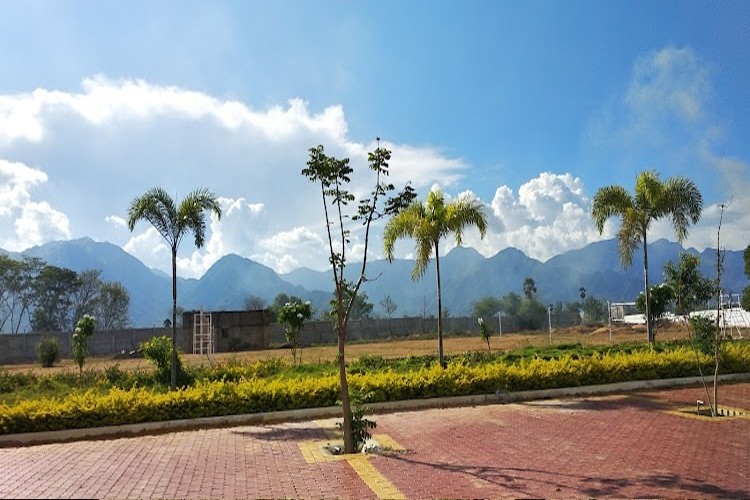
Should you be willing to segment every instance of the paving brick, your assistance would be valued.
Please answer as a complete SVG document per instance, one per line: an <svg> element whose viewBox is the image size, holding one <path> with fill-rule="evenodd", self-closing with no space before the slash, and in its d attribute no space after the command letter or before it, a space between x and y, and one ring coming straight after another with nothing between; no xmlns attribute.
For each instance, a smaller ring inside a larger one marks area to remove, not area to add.
<svg viewBox="0 0 750 500"><path fill-rule="evenodd" d="M352 459L322 460L317 453L304 454L305 443L329 441L332 421L302 422L263 426L197 430L149 436L0 449L0 498L70 498L93 497L122 498L370 498L629 497L689 497L750 498L750 418L699 419L673 411L706 398L703 387L633 394L397 413L376 416L377 432L393 453ZM719 403L750 411L750 383L721 386Z"/></svg>

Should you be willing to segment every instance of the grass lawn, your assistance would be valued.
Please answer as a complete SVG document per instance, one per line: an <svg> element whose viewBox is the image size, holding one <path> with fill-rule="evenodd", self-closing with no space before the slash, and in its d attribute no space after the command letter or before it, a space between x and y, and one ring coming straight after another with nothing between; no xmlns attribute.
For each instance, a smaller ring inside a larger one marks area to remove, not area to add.
<svg viewBox="0 0 750 500"><path fill-rule="evenodd" d="M490 346L493 352L563 344L602 345L610 344L610 332L607 326L577 326L553 331L551 343L548 332L525 332L492 336ZM346 354L348 360L353 361L364 355L392 358L432 355L436 353L437 347L436 337L435 338L404 339L347 343ZM211 355L211 363L225 363L229 361L252 362L279 358L291 362L291 354L287 349L274 349L229 353L218 353ZM446 355L487 351L487 345L477 336L444 336L444 350ZM153 367L148 360L141 358L115 360L109 357L87 359L85 366L87 370L102 370L117 363L122 370L147 370ZM47 375L63 372L77 371L77 366L69 359L64 359L52 368L41 368L38 363L5 365L4 369L11 373L30 372L40 375ZM302 363L307 364L335 361L338 350L336 345L309 346L302 350ZM612 344L643 341L645 337L645 326L612 326ZM670 325L657 330L657 341L688 338L688 329L686 325ZM208 364L206 356L183 354L184 361L190 365L199 366Z"/></svg>

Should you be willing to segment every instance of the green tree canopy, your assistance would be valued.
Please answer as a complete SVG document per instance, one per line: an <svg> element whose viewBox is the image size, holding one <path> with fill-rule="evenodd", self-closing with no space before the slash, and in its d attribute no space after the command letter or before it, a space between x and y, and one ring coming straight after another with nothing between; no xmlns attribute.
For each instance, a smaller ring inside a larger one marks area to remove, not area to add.
<svg viewBox="0 0 750 500"><path fill-rule="evenodd" d="M472 316L478 318L492 316L499 312L503 309L503 303L501 299L493 296L488 296L480 299L473 303L472 308Z"/></svg>
<svg viewBox="0 0 750 500"><path fill-rule="evenodd" d="M665 283L673 290L678 314L685 315L694 310L699 306L705 304L712 298L715 291L714 281L703 277L699 270L700 260L699 256L686 253L681 253L678 263L670 261L665 264L664 271Z"/></svg>
<svg viewBox="0 0 750 500"><path fill-rule="evenodd" d="M648 310L646 307L646 296L642 291L638 296L636 300L636 309L643 314L651 314L650 322L655 325L669 309L670 304L674 299L674 292L669 285L663 283L656 286L651 286L650 292L648 296L650 302Z"/></svg>
<svg viewBox="0 0 750 500"><path fill-rule="evenodd" d="M103 282L101 286L95 309L98 324L101 326L101 330L108 330L125 328L130 325L130 317L129 313L130 299L130 295L127 289L119 282Z"/></svg>
<svg viewBox="0 0 750 500"><path fill-rule="evenodd" d="M31 326L34 332L55 332L69 330L73 300L73 291L76 287L77 277L76 273L69 269L48 265L43 267L39 274L33 282L33 294L35 301L33 312L31 316Z"/></svg>
<svg viewBox="0 0 750 500"><path fill-rule="evenodd" d="M600 300L593 296L589 296L584 301L582 306L583 310L584 320L587 323L598 323L607 321L608 317L607 305L605 301Z"/></svg>

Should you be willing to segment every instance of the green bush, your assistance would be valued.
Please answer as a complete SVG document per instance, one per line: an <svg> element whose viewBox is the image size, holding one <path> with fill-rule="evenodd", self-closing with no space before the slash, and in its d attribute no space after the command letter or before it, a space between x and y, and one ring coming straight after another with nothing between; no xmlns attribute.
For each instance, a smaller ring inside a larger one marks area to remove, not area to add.
<svg viewBox="0 0 750 500"><path fill-rule="evenodd" d="M94 334L95 324L95 318L87 314L78 321L73 333L71 342L72 358L79 367L79 373L82 374L85 361L89 355L88 346L88 339Z"/></svg>
<svg viewBox="0 0 750 500"><path fill-rule="evenodd" d="M104 394L99 388L75 392L66 397L20 401L12 405L0 404L0 433L14 433L124 424L330 406L334 406L339 394L338 376L332 375L281 379L241 378L235 382L225 380L199 381L193 386L171 392L134 386L127 390L112 388ZM372 373L353 374L349 379L351 392L370 393L372 402L477 394L492 394L499 390L516 391L568 387L660 378L697 376L696 353L688 347L679 347L663 352L645 350L632 353L594 354L590 357L575 359L569 355L556 359L547 360L536 358L510 365L501 361L472 367L461 363L451 363L445 370L435 364L410 372L388 370ZM750 372L750 343L736 342L724 346L721 373ZM699 353L698 360L706 370L712 365L711 357Z"/></svg>
<svg viewBox="0 0 750 500"><path fill-rule="evenodd" d="M37 383L38 376L31 372L23 373L11 373L4 368L0 366L0 394L10 393Z"/></svg>
<svg viewBox="0 0 750 500"><path fill-rule="evenodd" d="M142 343L141 348L146 358L153 362L156 366L156 370L155 377L157 382L164 384L170 384L171 374L172 352L172 342L170 338L165 336L159 336ZM190 385L195 379L194 375L185 369L179 352L178 352L176 365L177 381L177 386L184 387Z"/></svg>
<svg viewBox="0 0 750 500"><path fill-rule="evenodd" d="M38 359L42 367L52 367L60 358L60 345L58 339L54 337L46 337L41 339L37 345L37 349Z"/></svg>
<svg viewBox="0 0 750 500"><path fill-rule="evenodd" d="M114 386L121 387L127 376L126 372L122 371L118 362L114 364L106 367L104 371L105 380Z"/></svg>

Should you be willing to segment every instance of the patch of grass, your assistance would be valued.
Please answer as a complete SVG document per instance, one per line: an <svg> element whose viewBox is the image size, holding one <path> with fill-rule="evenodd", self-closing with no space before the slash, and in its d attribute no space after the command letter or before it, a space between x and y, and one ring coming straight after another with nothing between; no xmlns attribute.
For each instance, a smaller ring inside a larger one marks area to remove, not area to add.
<svg viewBox="0 0 750 500"><path fill-rule="evenodd" d="M88 369L81 375L70 367L62 370L15 372L0 368L0 403L12 404L16 402L31 399L63 398L78 391L93 390L106 393L114 388L128 390L134 387L151 388L158 392L166 392L168 388L163 381L158 380L152 367L110 361L99 365L97 369ZM630 341L616 344L591 342L582 338L570 342L548 343L545 336L536 335L523 338L502 337L506 345L514 346L509 349L498 348L489 353L476 338L451 339L473 348L464 352L452 352L445 357L449 365L476 367L494 364L517 365L535 360L553 360L568 357L572 360L589 358L595 354L635 353L652 351L662 353L689 346L689 340L669 340L650 346L643 342ZM320 378L335 376L339 373L335 359L328 355L322 357L308 347L302 356L305 363L294 365L286 358L266 350L265 358L252 360L237 354L215 356L209 364L203 357L185 365L194 381L193 386L203 383L219 381L235 383L245 380L278 381ZM349 350L347 368L350 375L363 375L389 372L408 373L431 369L437 362L432 341L426 348L431 354L404 354L416 341L394 341L374 344L360 344Z"/></svg>

